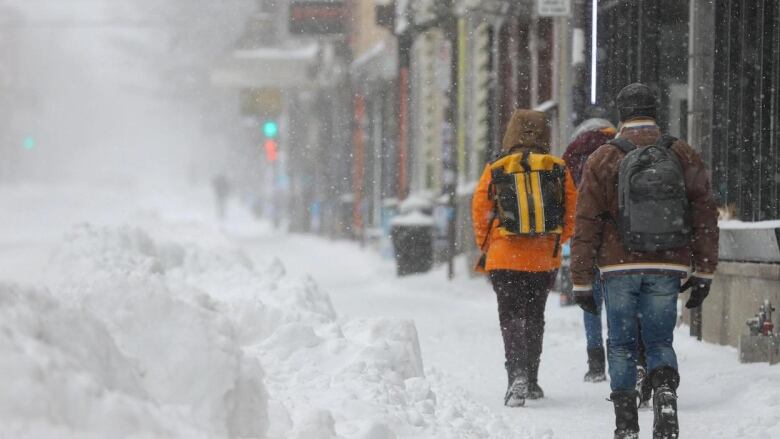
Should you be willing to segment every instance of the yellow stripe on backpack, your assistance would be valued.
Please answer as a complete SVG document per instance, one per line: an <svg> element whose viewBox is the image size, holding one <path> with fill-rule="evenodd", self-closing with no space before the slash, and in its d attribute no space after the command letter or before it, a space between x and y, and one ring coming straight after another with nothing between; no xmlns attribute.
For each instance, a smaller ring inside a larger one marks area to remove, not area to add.
<svg viewBox="0 0 780 439"><path fill-rule="evenodd" d="M530 232L529 208L527 186L527 175L524 173L517 173L515 176L515 186L517 189L517 198L518 202L517 204L520 220L520 229L519 233L523 233L526 234ZM501 233L504 233L503 229Z"/></svg>
<svg viewBox="0 0 780 439"><path fill-rule="evenodd" d="M527 175L526 179L530 179L531 183L533 200L535 206L543 206L544 204L542 198L542 192L539 173L535 172ZM545 230L544 208L543 210L538 208L534 210L535 218L535 230Z"/></svg>

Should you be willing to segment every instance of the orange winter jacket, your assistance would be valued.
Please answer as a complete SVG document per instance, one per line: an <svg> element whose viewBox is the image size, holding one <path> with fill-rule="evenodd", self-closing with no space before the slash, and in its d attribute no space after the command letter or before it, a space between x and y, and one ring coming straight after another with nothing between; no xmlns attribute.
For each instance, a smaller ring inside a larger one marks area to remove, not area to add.
<svg viewBox="0 0 780 439"><path fill-rule="evenodd" d="M561 250L554 256L557 238L553 235L534 236L520 235L502 236L498 229L499 223L498 219L494 217L494 202L489 198L488 191L491 180L490 165L487 165L482 175L472 198L472 218L475 237L477 244L486 255L485 271L500 270L508 270L538 272L553 271L561 266ZM566 242L573 235L577 195L577 190L568 168L565 175L565 205L564 224L560 244Z"/></svg>

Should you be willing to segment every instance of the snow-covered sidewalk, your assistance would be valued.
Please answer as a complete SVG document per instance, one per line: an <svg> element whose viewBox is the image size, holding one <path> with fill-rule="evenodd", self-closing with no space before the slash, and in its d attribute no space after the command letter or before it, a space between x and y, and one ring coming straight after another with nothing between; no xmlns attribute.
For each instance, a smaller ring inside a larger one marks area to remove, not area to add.
<svg viewBox="0 0 780 439"><path fill-rule="evenodd" d="M414 321L379 317L339 319L328 294L310 277L290 274L273 254L281 249L254 248L270 257L251 262L229 236L239 229L261 237L273 235L269 229L244 217L226 230L208 217L208 196L198 196L189 203L163 198L136 202L130 189L117 198L115 189L20 187L0 189L0 206L7 213L0 228L0 261L9 268L3 275L26 286L0 283L0 373L8 382L0 396L0 437L26 438L205 437L287 438L512 437L506 427L493 421L492 413L458 394L435 393L425 375Z"/></svg>
<svg viewBox="0 0 780 439"><path fill-rule="evenodd" d="M456 279L448 282L443 267L427 274L400 279L395 277L393 262L383 260L373 251L362 249L356 244L311 237L268 234L250 236L233 233L232 238L256 260L264 260L270 253L280 258L292 273L311 275L329 295L342 318L378 316L414 319L418 331L427 380L431 382L434 393L457 394L460 399L485 408L517 438L610 438L614 423L608 383L588 384L581 382L587 365L581 311L576 307L559 307L557 294L551 294L546 311L547 320L539 382L547 393L544 400L528 402L526 408L508 409L502 406L506 382L495 299L488 283L483 278L471 279L464 272L465 264L460 264ZM735 348L702 343L689 336L687 326L680 326L674 335L682 378L679 394L681 438L780 438L780 368L763 364L739 364ZM652 410L640 412L641 438L652 435Z"/></svg>
<svg viewBox="0 0 780 439"><path fill-rule="evenodd" d="M234 209L225 226L212 221L207 193L175 197L158 192L153 198L115 189L30 187L0 188L0 277L24 285L0 284L0 373L5 383L0 394L0 438L230 437L383 439L400 438L610 438L613 424L608 384L583 384L585 365L584 338L579 309L558 307L556 294L550 296L540 380L548 397L516 410L502 407L505 377L494 295L483 278L471 279L461 269L455 281L447 281L443 270L401 279L395 277L393 263L354 243L280 233ZM682 375L679 404L683 438L780 438L780 369L763 364L739 365L735 349L696 342L682 326L675 335ZM650 437L652 414L648 410L640 414L642 437Z"/></svg>

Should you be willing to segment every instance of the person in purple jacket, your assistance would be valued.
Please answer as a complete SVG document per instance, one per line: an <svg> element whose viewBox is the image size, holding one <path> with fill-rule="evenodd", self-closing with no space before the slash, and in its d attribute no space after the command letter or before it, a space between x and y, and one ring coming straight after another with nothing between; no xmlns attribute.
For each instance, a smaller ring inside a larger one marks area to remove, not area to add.
<svg viewBox="0 0 780 439"><path fill-rule="evenodd" d="M579 187L584 166L589 156L601 146L616 136L616 128L608 120L599 118L590 118L578 125L562 158L570 171L575 184ZM584 377L584 382L602 382L606 380L606 365L605 352L603 344L601 312L603 301L603 297L598 275L593 284L594 298L597 305L597 314L583 311L586 337L588 362L588 370Z"/></svg>

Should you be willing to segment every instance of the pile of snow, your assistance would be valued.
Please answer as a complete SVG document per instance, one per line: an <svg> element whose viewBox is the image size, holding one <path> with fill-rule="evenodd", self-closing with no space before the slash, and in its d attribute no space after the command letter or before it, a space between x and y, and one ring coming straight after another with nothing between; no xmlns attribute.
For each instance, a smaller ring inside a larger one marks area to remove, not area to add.
<svg viewBox="0 0 780 439"><path fill-rule="evenodd" d="M395 438L457 438L512 437L507 427L488 410L473 402L465 393L438 395L432 391L433 384L424 375L416 328L411 320L381 318L370 318L313 328L305 323L288 324L278 329L274 335L251 349L260 357L268 373L267 387L272 398L285 407L289 418L282 416L278 418L282 423L273 427L275 435L297 439L312 438L388 439Z"/></svg>
<svg viewBox="0 0 780 439"><path fill-rule="evenodd" d="M0 371L4 378L3 390L0 394L0 430L8 437L22 438L61 437L130 437L140 432L139 437L205 437L189 427L184 415L176 406L160 407L150 399L134 360L122 353L103 324L89 313L60 306L53 296L45 292L23 289L3 284L0 288Z"/></svg>
<svg viewBox="0 0 780 439"><path fill-rule="evenodd" d="M329 297L309 278L291 279L278 259L264 269L255 269L245 256L226 245L205 249L191 243L157 240L138 228L81 225L72 230L53 254L44 277L48 292L0 286L0 372L12 384L0 396L0 430L13 432L13 437L162 437L341 438L382 439L401 437L511 437L504 425L462 395L435 395L425 376L416 328L413 321L383 318L346 321L338 319Z"/></svg>
<svg viewBox="0 0 780 439"><path fill-rule="evenodd" d="M63 316L59 319L39 318L37 328L23 322L8 325L13 339L40 339L42 332L54 334L39 351L40 361L50 368L42 371L41 394L59 394L72 380L55 379L61 368L52 362L62 355L64 362L73 366L70 375L87 375L90 380L88 395L117 392L113 398L130 399L160 417L179 420L177 427L163 432L153 424L154 416L137 416L93 400L80 405L66 393L61 403L40 411L33 407L23 413L1 410L0 419L49 424L73 430L76 438L85 433L113 433L124 437L134 432L163 437L192 437L191 429L210 437L264 437L268 422L262 370L258 361L243 354L233 323L205 292L186 286L169 275L170 271L182 266L187 253L183 247L175 245L158 245L137 229L99 229L82 225L71 233L54 255L46 277L50 294L14 293L14 315L40 315L47 310ZM28 402L47 399L21 392L22 407ZM20 349L31 350L30 343L22 343ZM89 421L92 415L102 421Z"/></svg>
<svg viewBox="0 0 780 439"><path fill-rule="evenodd" d="M419 211L414 211L409 213L395 216L391 221L391 226L423 227L432 227L436 224L434 218L430 215L425 214Z"/></svg>

